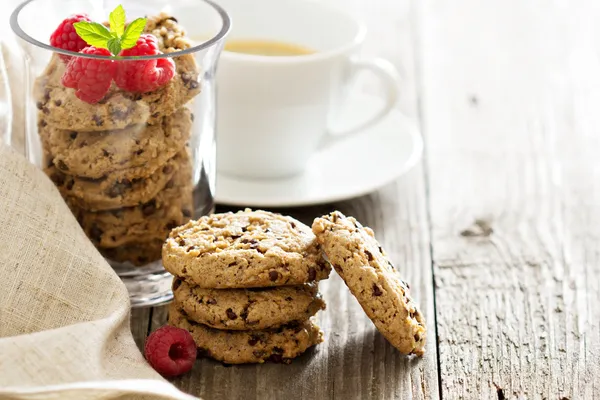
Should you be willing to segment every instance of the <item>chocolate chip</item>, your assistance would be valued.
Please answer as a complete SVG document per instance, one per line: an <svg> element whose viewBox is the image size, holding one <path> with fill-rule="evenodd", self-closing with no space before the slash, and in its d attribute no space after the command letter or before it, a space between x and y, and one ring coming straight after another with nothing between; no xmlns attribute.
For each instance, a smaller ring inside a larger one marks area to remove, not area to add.
<svg viewBox="0 0 600 400"><path fill-rule="evenodd" d="M155 212L156 210L156 204L154 200L151 201L143 205L142 210L143 215L148 216L149 216Z"/></svg>
<svg viewBox="0 0 600 400"><path fill-rule="evenodd" d="M75 140L77 138L78 134L77 132L73 131L70 134L70 138L71 140Z"/></svg>
<svg viewBox="0 0 600 400"><path fill-rule="evenodd" d="M40 123L40 127L42 127L42 128L46 126L47 126L47 122L45 120L41 120Z"/></svg>
<svg viewBox="0 0 600 400"><path fill-rule="evenodd" d="M368 261L373 261L374 257L373 257L372 253L367 250L364 251L364 252L366 255L368 259Z"/></svg>
<svg viewBox="0 0 600 400"><path fill-rule="evenodd" d="M316 278L316 269L312 267L310 267L308 273L308 280L310 281L314 281Z"/></svg>
<svg viewBox="0 0 600 400"><path fill-rule="evenodd" d="M174 187L174 179L170 179L172 180L169 180L165 186L166 189L170 189Z"/></svg>
<svg viewBox="0 0 600 400"><path fill-rule="evenodd" d="M292 221L291 220L290 224L293 229L297 228L296 227L296 224Z"/></svg>
<svg viewBox="0 0 600 400"><path fill-rule="evenodd" d="M92 118L92 119L95 123L98 126L102 126L104 122L103 123L103 119L100 116L96 115L95 114Z"/></svg>
<svg viewBox="0 0 600 400"><path fill-rule="evenodd" d="M105 149L102 150L104 156L107 157L108 157L112 154L110 152Z"/></svg>
<svg viewBox="0 0 600 400"><path fill-rule="evenodd" d="M234 261L230 263L229 262L228 267L236 266L234 265L238 264Z"/></svg>
<svg viewBox="0 0 600 400"><path fill-rule="evenodd" d="M59 99L58 99L54 101L54 104L58 107L60 107L62 105L62 101Z"/></svg>
<svg viewBox="0 0 600 400"><path fill-rule="evenodd" d="M45 114L49 114L50 112L48 108L44 106L42 109L42 112Z"/></svg>
<svg viewBox="0 0 600 400"><path fill-rule="evenodd" d="M175 17L169 16L171 17L166 18L166 20L171 20L175 22L176 23L178 23L178 21Z"/></svg>
<svg viewBox="0 0 600 400"><path fill-rule="evenodd" d="M188 252L192 251L197 249L197 247L195 246L190 246L185 250Z"/></svg>
<svg viewBox="0 0 600 400"><path fill-rule="evenodd" d="M216 299L210 298L206 301L207 304L212 305L216 305L217 303Z"/></svg>
<svg viewBox="0 0 600 400"><path fill-rule="evenodd" d="M63 171L68 171L69 169L67 165L65 164L63 160L58 160L56 164L59 169Z"/></svg>
<svg viewBox="0 0 600 400"><path fill-rule="evenodd" d="M181 286L182 282L183 281L179 279L175 279L172 286L172 290L176 290L177 289Z"/></svg>
<svg viewBox="0 0 600 400"><path fill-rule="evenodd" d="M179 238L178 241L178 245L182 247L186 245L185 240L181 238Z"/></svg>
<svg viewBox="0 0 600 400"><path fill-rule="evenodd" d="M190 81L189 85L189 89L195 89L199 87L199 83L197 81L193 80L194 81Z"/></svg>
<svg viewBox="0 0 600 400"><path fill-rule="evenodd" d="M276 363L283 363L283 359L282 355L278 354L272 354L269 358L270 361Z"/></svg>
<svg viewBox="0 0 600 400"><path fill-rule="evenodd" d="M279 273L276 271L270 271L269 274L269 279L272 281L276 281L279 277Z"/></svg>
<svg viewBox="0 0 600 400"><path fill-rule="evenodd" d="M258 342L260 340L256 337L254 336L250 336L252 337L248 340L248 344L251 346L255 346Z"/></svg>
<svg viewBox="0 0 600 400"><path fill-rule="evenodd" d="M39 101L37 103L36 101L36 106L39 110L43 110L42 109L44 106L45 105L41 102Z"/></svg>
<svg viewBox="0 0 600 400"><path fill-rule="evenodd" d="M254 351L253 354L255 357L261 359L265 357L266 356L266 352L261 350L256 350L258 351Z"/></svg>
<svg viewBox="0 0 600 400"><path fill-rule="evenodd" d="M119 196L123 194L128 187L131 187L131 184L127 185L123 180L122 182L118 182L111 187L108 192L109 197L114 198Z"/></svg>
<svg viewBox="0 0 600 400"><path fill-rule="evenodd" d="M414 340L417 342L419 342L421 338L420 339L420 335L418 333L414 335Z"/></svg>
<svg viewBox="0 0 600 400"><path fill-rule="evenodd" d="M372 287L373 292L373 296L381 296L383 293L377 284L373 284L373 289Z"/></svg>
<svg viewBox="0 0 600 400"><path fill-rule="evenodd" d="M66 185L66 189L69 190L71 190L73 188L74 182L73 180L69 180Z"/></svg>
<svg viewBox="0 0 600 400"><path fill-rule="evenodd" d="M96 242L100 242L103 234L104 233L97 225L93 225L90 230L89 232L89 236L92 240Z"/></svg>
<svg viewBox="0 0 600 400"><path fill-rule="evenodd" d="M112 116L114 119L121 120L123 119L127 116L127 112L123 110L117 109L112 112Z"/></svg>
<svg viewBox="0 0 600 400"><path fill-rule="evenodd" d="M173 166L171 165L168 165L164 166L162 170L164 174L169 174L173 172Z"/></svg>
<svg viewBox="0 0 600 400"><path fill-rule="evenodd" d="M284 299L287 301L292 301L293 299L293 298L289 296Z"/></svg>
<svg viewBox="0 0 600 400"><path fill-rule="evenodd" d="M244 226L241 228L242 232L247 232L247 226Z"/></svg>
<svg viewBox="0 0 600 400"><path fill-rule="evenodd" d="M65 181L65 179L64 175L55 173L50 176L50 178L55 184L59 186L63 186Z"/></svg>
<svg viewBox="0 0 600 400"><path fill-rule="evenodd" d="M171 221L166 225L166 229L171 230L175 228L179 225L177 221Z"/></svg>
<svg viewBox="0 0 600 400"><path fill-rule="evenodd" d="M186 84L192 79L192 76L188 73L182 73L181 76L182 81Z"/></svg>
<svg viewBox="0 0 600 400"><path fill-rule="evenodd" d="M237 314L230 308L229 307L226 311L227 317L232 320L234 320L238 318Z"/></svg>
<svg viewBox="0 0 600 400"><path fill-rule="evenodd" d="M380 245L378 248L380 253L383 255L384 253L383 249Z"/></svg>
<svg viewBox="0 0 600 400"><path fill-rule="evenodd" d="M196 358L202 358L207 357L205 358L211 357L211 351L205 348L198 348Z"/></svg>
<svg viewBox="0 0 600 400"><path fill-rule="evenodd" d="M245 238L241 240L241 243L245 244L256 245L258 244L258 242L257 240L253 238L249 239L247 238Z"/></svg>
<svg viewBox="0 0 600 400"><path fill-rule="evenodd" d="M44 94L44 100L45 102L49 101L50 97L50 91L49 89L45 89Z"/></svg>

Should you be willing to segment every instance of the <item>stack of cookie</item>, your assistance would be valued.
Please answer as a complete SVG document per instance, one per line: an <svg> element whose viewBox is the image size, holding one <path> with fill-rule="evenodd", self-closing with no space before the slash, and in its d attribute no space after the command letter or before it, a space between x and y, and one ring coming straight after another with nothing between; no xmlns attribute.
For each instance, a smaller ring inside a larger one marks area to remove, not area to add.
<svg viewBox="0 0 600 400"><path fill-rule="evenodd" d="M142 94L124 91L113 84L105 98L93 105L76 98L74 90L63 86L61 79L65 70L65 62L55 54L43 74L36 81L35 87L38 110L38 129L45 158L45 170L57 186L88 236L101 252L113 261L130 263L139 266L160 259L162 244L171 229L189 220L193 214L191 164L186 145L191 135L193 116L187 105L200 91L198 79L199 71L192 55L175 56L176 73L169 83L152 92ZM191 46L173 18L165 14L147 19L146 32L157 36L161 52L168 53L183 50Z"/></svg>
<svg viewBox="0 0 600 400"><path fill-rule="evenodd" d="M192 221L172 231L163 248L163 266L176 277L173 284L174 298L169 314L169 324L188 330L192 335L201 353L228 364L274 362L289 362L310 347L322 342L322 333L311 317L326 307L318 292L317 282L329 276L331 266L323 259L314 235L308 227L295 219L267 212L246 210L236 213L217 214Z"/></svg>

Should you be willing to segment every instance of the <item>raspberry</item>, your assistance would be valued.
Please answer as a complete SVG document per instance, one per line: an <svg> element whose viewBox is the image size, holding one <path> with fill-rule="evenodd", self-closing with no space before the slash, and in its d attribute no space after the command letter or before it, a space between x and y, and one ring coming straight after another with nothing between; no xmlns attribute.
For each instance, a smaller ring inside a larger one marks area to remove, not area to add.
<svg viewBox="0 0 600 400"><path fill-rule="evenodd" d="M50 42L51 46L70 51L78 52L89 45L78 35L73 26L74 23L84 21L91 22L90 18L85 14L76 14L62 21L50 37ZM60 54L60 58L67 64L71 57L66 55Z"/></svg>
<svg viewBox="0 0 600 400"><path fill-rule="evenodd" d="M153 91L168 83L174 75L175 71L175 65L172 59L168 58L160 59L132 61L118 61L115 82L117 86L125 91L143 93ZM128 49L121 51L120 56L144 56L162 54L159 50L157 40L152 34L142 34L133 48Z"/></svg>
<svg viewBox="0 0 600 400"><path fill-rule="evenodd" d="M183 329L166 325L156 330L147 338L144 350L146 358L153 368L162 375L166 377L174 377L185 373L191 370L196 359L197 353L197 349L194 341L190 333Z"/></svg>
<svg viewBox="0 0 600 400"><path fill-rule="evenodd" d="M76 89L76 95L79 99L88 103L96 103L104 97L110 88L112 80L115 74L115 65L113 60L109 59L95 59L80 57L73 57L67 65L66 70L61 79L62 84L66 87ZM83 49L78 53L106 56L110 57L111 53L107 50L91 46Z"/></svg>

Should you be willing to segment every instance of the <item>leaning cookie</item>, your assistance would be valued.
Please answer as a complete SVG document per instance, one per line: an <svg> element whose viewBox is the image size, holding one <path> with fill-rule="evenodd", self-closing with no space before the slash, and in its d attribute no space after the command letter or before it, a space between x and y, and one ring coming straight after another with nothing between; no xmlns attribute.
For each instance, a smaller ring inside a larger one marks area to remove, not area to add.
<svg viewBox="0 0 600 400"><path fill-rule="evenodd" d="M426 333L425 321L416 305L409 296L407 284L400 279L399 275L374 237L373 231L361 225L352 217L346 217L339 211L314 220L312 228L328 259L359 302L366 313L378 329L390 343L403 353L423 355Z"/></svg>
<svg viewBox="0 0 600 400"><path fill-rule="evenodd" d="M174 301L190 320L218 329L235 330L259 330L276 327L294 322L306 321L320 310L325 309L325 304L318 292L317 286L312 284L261 289L205 289L190 285L176 278L173 284Z"/></svg>
<svg viewBox="0 0 600 400"><path fill-rule="evenodd" d="M323 341L323 335L319 327L310 321L297 324L286 325L276 329L256 331L236 331L218 330L189 320L178 308L176 304L172 303L169 310L168 324L181 328L190 332L199 350L200 354L228 364L261 363L268 361L283 363L290 363L292 359L303 353L309 348Z"/></svg>
<svg viewBox="0 0 600 400"><path fill-rule="evenodd" d="M297 285L328 278L331 267L323 260L314 236L309 227L292 218L268 212L247 210L236 213L213 214L188 223L173 230L163 246L163 264L166 270L188 282L204 288L248 288Z"/></svg>

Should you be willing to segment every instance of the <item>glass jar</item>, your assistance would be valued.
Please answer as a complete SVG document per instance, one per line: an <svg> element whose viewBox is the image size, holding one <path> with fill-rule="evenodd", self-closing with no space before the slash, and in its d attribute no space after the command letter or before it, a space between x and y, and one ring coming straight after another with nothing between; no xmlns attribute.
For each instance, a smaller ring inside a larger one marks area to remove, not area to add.
<svg viewBox="0 0 600 400"><path fill-rule="evenodd" d="M112 1L76 0L28 0L15 9L11 17L11 27L20 39L27 63L26 152L29 160L43 169L57 187L87 236L109 262L128 288L133 306L160 304L171 299L171 276L161 267L162 244L172 228L213 211L215 182L215 69L231 22L223 9L208 0L124 0ZM109 13L120 4L124 7L129 24L134 18L147 17L144 32L156 38L160 52L139 57L75 53L50 46L50 36L63 20L71 15L86 13L91 20L108 26Z"/></svg>

